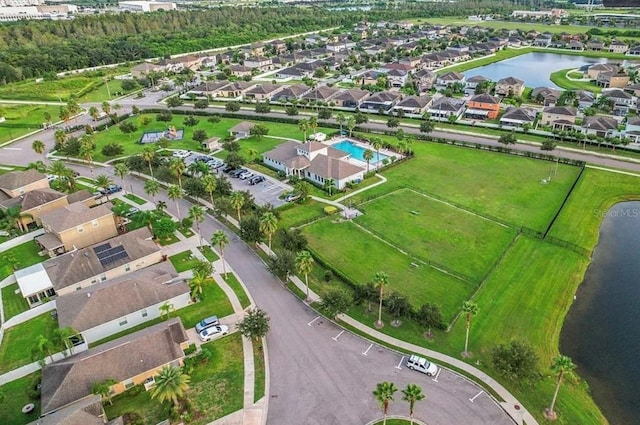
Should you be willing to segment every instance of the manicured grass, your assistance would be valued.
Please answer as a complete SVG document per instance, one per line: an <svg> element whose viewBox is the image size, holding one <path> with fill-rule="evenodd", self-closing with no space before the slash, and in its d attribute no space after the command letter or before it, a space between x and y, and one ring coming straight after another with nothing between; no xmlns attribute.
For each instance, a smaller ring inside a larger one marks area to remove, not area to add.
<svg viewBox="0 0 640 425"><path fill-rule="evenodd" d="M262 341L253 340L252 342L254 361L254 402L259 401L265 394L265 362L263 350Z"/></svg>
<svg viewBox="0 0 640 425"><path fill-rule="evenodd" d="M157 400L151 399L152 391L144 391L144 388L133 387L127 391L112 398L112 405L108 403L104 403L104 409L108 419L112 419L130 413L137 413L141 418L143 424L156 424L167 418L165 410L162 404Z"/></svg>
<svg viewBox="0 0 640 425"><path fill-rule="evenodd" d="M43 105L11 104L0 104L0 117L4 117L6 121L0 124L0 143L6 142L22 135L42 128L42 124L45 122L44 113L48 112L52 115L52 120L57 121L57 116L59 112L59 108L55 106Z"/></svg>
<svg viewBox="0 0 640 425"><path fill-rule="evenodd" d="M40 414L40 397L31 398L26 394L30 387L38 377L40 373L35 373L8 383L0 387L0 392L5 396L3 401L0 405L0 420L3 425L25 425L33 421L36 421ZM35 404L35 409L30 414L26 415L21 412L22 407L30 403Z"/></svg>
<svg viewBox="0 0 640 425"><path fill-rule="evenodd" d="M166 246L179 242L179 241L178 237L174 234L173 234L169 236L171 237L159 239L158 240L161 246Z"/></svg>
<svg viewBox="0 0 640 425"><path fill-rule="evenodd" d="M181 272L192 269L198 262L198 260L191 252L187 250L169 257L170 261L178 272Z"/></svg>
<svg viewBox="0 0 640 425"><path fill-rule="evenodd" d="M542 179L548 176L550 168L555 165L551 162L503 154L491 153L473 149L430 143L415 143L413 148L416 153L414 158L383 173L389 182L354 196L353 202L393 191L398 188L408 187L429 194L434 194L476 212L490 216L517 226L525 226L540 231L546 230L579 173L578 167L560 165L557 177L549 184L541 184Z"/></svg>
<svg viewBox="0 0 640 425"><path fill-rule="evenodd" d="M549 235L576 244L590 250L594 248L598 240L600 223L607 212L615 203L624 201L640 199L640 177L587 168L583 174L553 226Z"/></svg>
<svg viewBox="0 0 640 425"><path fill-rule="evenodd" d="M30 320L10 328L5 331L4 337L0 346L0 374L4 373L19 367L44 358L42 353L36 351L37 336L41 335L45 336L51 342L53 338L53 331L58 327L57 322L49 313L45 313ZM63 347L54 347L53 352L61 351Z"/></svg>
<svg viewBox="0 0 640 425"><path fill-rule="evenodd" d="M213 282L204 287L203 293L200 297L201 301L171 313L169 317L181 317L183 323L186 328L193 327L204 318L215 314L219 317L223 317L234 313L233 308L224 291L219 287L217 283Z"/></svg>
<svg viewBox="0 0 640 425"><path fill-rule="evenodd" d="M480 282L516 235L515 230L496 223L438 201L426 197L415 191L404 189L392 193L359 206L365 213L354 221L396 246L421 259L446 266L476 282ZM461 255L461 247L467 253L472 255ZM393 224L389 223L393 216Z"/></svg>
<svg viewBox="0 0 640 425"><path fill-rule="evenodd" d="M300 204L294 203L288 203L277 209L279 216L278 226L283 229L287 229L307 223L317 218L321 218L325 216L323 208L327 205L312 199L308 199L305 203Z"/></svg>
<svg viewBox="0 0 640 425"><path fill-rule="evenodd" d="M5 321L25 311L29 310L29 306L28 303L19 291L18 284L16 283L2 288L2 299L4 310L4 315Z"/></svg>
<svg viewBox="0 0 640 425"><path fill-rule="evenodd" d="M14 272L14 263L17 270L39 263L47 259L47 257L41 256L38 254L40 250L34 241L29 241L0 253L0 280L3 280Z"/></svg>
<svg viewBox="0 0 640 425"><path fill-rule="evenodd" d="M414 268L410 264L416 260L361 230L350 222L335 223L328 219L324 219L302 229L314 254L333 267L349 277L355 284L363 284L371 280L377 271L385 271L390 277L387 292L397 291L406 295L414 307L418 308L423 304L434 301L440 304L445 320L450 321L461 304L472 294L477 287L425 265Z"/></svg>
<svg viewBox="0 0 640 425"><path fill-rule="evenodd" d="M218 255L214 252L210 246L206 245L205 245L198 248L199 250L205 257L210 263L219 259Z"/></svg>
<svg viewBox="0 0 640 425"><path fill-rule="evenodd" d="M186 238L188 238L194 235L195 234L192 229L188 228L183 228L181 227L177 230Z"/></svg>
<svg viewBox="0 0 640 425"><path fill-rule="evenodd" d="M251 304L250 300L246 292L243 287L238 280L235 274L229 272L221 275L227 284L229 285L236 295L240 303L242 308L245 309Z"/></svg>
<svg viewBox="0 0 640 425"><path fill-rule="evenodd" d="M550 74L550 79L553 83L562 88L568 90L583 90L590 91L596 93L600 93L602 88L589 81L577 81L569 80L566 76L567 72L571 69L563 69Z"/></svg>
<svg viewBox="0 0 640 425"><path fill-rule="evenodd" d="M124 195L124 197L135 203L139 205L143 205L147 203L147 201L135 195L135 194L128 193Z"/></svg>
<svg viewBox="0 0 640 425"><path fill-rule="evenodd" d="M374 425L381 425L384 423L387 425L407 425L412 423L411 421L402 419L387 419L386 422L382 421L376 422L376 424Z"/></svg>

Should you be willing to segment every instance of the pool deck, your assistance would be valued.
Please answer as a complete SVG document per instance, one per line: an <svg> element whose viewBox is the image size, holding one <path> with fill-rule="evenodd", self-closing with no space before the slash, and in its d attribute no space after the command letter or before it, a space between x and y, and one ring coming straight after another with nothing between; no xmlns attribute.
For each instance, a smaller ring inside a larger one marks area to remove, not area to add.
<svg viewBox="0 0 640 425"><path fill-rule="evenodd" d="M331 146L345 141L350 142L359 147L365 149L371 149L374 153L374 161L376 152L371 144L361 140L345 136L329 138L321 143ZM387 149L380 149L378 153L386 158L395 157L401 157L401 155L396 152L391 151ZM350 154L348 160L355 165L365 168L367 167L367 162L353 157L350 152L344 151ZM374 170L380 168L384 159L383 157L381 160L370 162L369 167Z"/></svg>

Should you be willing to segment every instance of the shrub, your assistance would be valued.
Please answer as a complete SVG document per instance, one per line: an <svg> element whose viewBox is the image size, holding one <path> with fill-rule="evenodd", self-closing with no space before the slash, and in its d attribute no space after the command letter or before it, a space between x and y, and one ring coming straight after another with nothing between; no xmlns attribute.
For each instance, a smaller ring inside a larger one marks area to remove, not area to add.
<svg viewBox="0 0 640 425"><path fill-rule="evenodd" d="M326 270L324 274L324 278L325 282L330 282L333 278L333 272L330 270Z"/></svg>
<svg viewBox="0 0 640 425"><path fill-rule="evenodd" d="M332 215L336 213L337 212L337 208L334 206L327 206L323 208L326 215Z"/></svg>
<svg viewBox="0 0 640 425"><path fill-rule="evenodd" d="M102 154L108 157L112 157L116 156L121 155L124 153L124 147L120 144L114 142L106 145L101 150Z"/></svg>

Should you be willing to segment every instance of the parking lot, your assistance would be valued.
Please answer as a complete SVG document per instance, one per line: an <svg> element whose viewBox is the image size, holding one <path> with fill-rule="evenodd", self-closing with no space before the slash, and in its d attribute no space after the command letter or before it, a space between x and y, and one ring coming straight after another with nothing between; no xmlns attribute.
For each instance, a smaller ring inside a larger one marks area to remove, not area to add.
<svg viewBox="0 0 640 425"><path fill-rule="evenodd" d="M250 184L249 179L243 179L229 175L223 172L221 168L212 169L212 173L219 175L223 175L228 179L232 186L233 190L240 191L248 191L254 196L255 202L259 205L271 204L276 208L286 202L279 197L284 193L292 190L290 186L271 177L259 173L253 170L250 170L254 176L263 176L265 180L256 184ZM214 155L206 155L192 152L188 156L184 156L183 160L188 167L192 163L199 157L205 157L217 159Z"/></svg>

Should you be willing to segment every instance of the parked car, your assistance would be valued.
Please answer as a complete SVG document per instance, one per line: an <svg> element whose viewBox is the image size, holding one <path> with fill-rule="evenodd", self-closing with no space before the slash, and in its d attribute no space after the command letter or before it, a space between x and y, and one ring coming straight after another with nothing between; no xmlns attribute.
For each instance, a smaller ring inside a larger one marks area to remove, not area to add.
<svg viewBox="0 0 640 425"><path fill-rule="evenodd" d="M254 174L250 171L245 171L247 172L240 173L238 177L242 180L245 180L254 176Z"/></svg>
<svg viewBox="0 0 640 425"><path fill-rule="evenodd" d="M235 168L228 164L225 164L224 168L221 170L225 173L230 173Z"/></svg>
<svg viewBox="0 0 640 425"><path fill-rule="evenodd" d="M248 170L241 168L239 169L237 169L229 173L230 176L236 178L237 178L241 175L240 174L247 172Z"/></svg>
<svg viewBox="0 0 640 425"><path fill-rule="evenodd" d="M248 182L250 185L254 185L262 182L266 180L264 176L258 175L251 177L248 181Z"/></svg>
<svg viewBox="0 0 640 425"><path fill-rule="evenodd" d="M130 217L135 214L139 212L140 210L139 208L135 207L131 207L125 215L126 217Z"/></svg>
<svg viewBox="0 0 640 425"><path fill-rule="evenodd" d="M287 202L292 202L297 200L302 196L298 193L291 193L287 195L286 195L284 199Z"/></svg>
<svg viewBox="0 0 640 425"><path fill-rule="evenodd" d="M407 360L406 364L409 369L418 371L424 373L429 376L433 376L437 374L439 368L434 364L430 362L425 358L415 355L411 355Z"/></svg>
<svg viewBox="0 0 640 425"><path fill-rule="evenodd" d="M122 186L116 184L112 184L101 190L100 189L100 193L104 195L116 193L122 190Z"/></svg>
<svg viewBox="0 0 640 425"><path fill-rule="evenodd" d="M183 159L187 157L191 154L191 152L186 150L176 150L178 151L174 151L172 155L174 157Z"/></svg>
<svg viewBox="0 0 640 425"><path fill-rule="evenodd" d="M217 316L213 315L204 319L197 324L196 323L195 329L197 333L199 333L208 328L219 325L220 324Z"/></svg>
<svg viewBox="0 0 640 425"><path fill-rule="evenodd" d="M214 169L218 169L222 167L226 167L227 165L223 162L221 161L212 166Z"/></svg>
<svg viewBox="0 0 640 425"><path fill-rule="evenodd" d="M229 328L225 325L217 325L205 329L199 333L200 339L204 342L210 341L221 337L228 334Z"/></svg>

